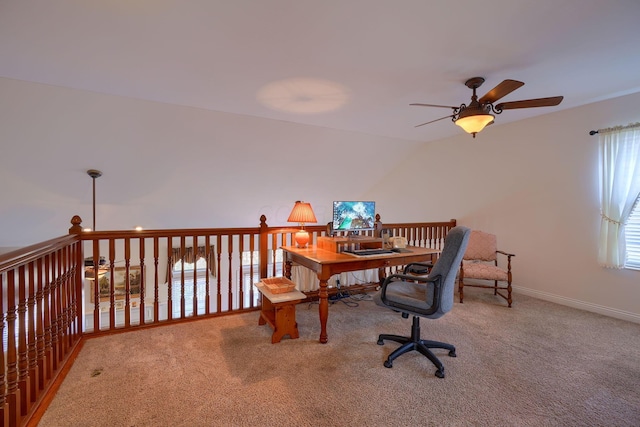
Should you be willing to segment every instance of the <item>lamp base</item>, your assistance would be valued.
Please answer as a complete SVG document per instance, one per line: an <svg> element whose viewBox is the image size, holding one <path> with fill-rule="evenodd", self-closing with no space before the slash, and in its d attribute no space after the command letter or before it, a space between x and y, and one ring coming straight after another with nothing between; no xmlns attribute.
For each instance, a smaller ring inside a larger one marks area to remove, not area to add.
<svg viewBox="0 0 640 427"><path fill-rule="evenodd" d="M310 239L309 234L306 230L301 230L297 232L296 233L294 237L298 248L306 248Z"/></svg>

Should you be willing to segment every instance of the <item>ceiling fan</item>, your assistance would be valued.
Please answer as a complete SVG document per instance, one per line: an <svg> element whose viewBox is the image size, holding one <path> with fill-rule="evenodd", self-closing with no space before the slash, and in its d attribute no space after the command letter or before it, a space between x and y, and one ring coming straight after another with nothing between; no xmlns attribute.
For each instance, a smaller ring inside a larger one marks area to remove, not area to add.
<svg viewBox="0 0 640 427"><path fill-rule="evenodd" d="M445 108L450 108L453 110L452 114L415 126L418 127L451 117L453 122L461 127L475 138L477 132L479 132L486 126L493 123L495 117L494 114L501 114L504 110L513 109L538 107L555 106L559 104L563 100L563 96L550 97L516 101L505 102L494 105L495 102L524 85L523 82L508 79L503 81L492 89L479 99L476 94L476 90L484 83L485 79L481 77L474 77L466 81L465 85L474 91L469 105L463 103L459 106L449 106L419 103L412 103L411 106L419 106Z"/></svg>

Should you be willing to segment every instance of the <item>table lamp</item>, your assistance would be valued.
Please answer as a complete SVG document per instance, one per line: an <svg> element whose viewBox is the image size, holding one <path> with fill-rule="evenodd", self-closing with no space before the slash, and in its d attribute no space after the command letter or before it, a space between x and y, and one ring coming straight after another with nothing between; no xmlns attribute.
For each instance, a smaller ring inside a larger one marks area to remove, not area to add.
<svg viewBox="0 0 640 427"><path fill-rule="evenodd" d="M305 248L310 240L309 233L304 230L304 223L317 223L317 220L311 207L310 203L300 201L296 201L292 211L288 218L288 222L298 222L302 228L295 234L295 239L298 248Z"/></svg>

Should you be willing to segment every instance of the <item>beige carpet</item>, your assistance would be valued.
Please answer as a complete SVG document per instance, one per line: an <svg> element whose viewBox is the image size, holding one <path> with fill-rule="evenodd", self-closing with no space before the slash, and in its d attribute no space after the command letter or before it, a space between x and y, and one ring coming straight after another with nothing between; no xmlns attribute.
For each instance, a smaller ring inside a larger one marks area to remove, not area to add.
<svg viewBox="0 0 640 427"><path fill-rule="evenodd" d="M449 358L446 351L437 351L447 371L444 379L435 378L433 364L415 352L399 357L390 370L382 366L385 358L398 345L390 342L381 347L376 344L378 333L409 334L411 321L368 300L341 301L329 306L329 344L320 345L317 305L304 304L296 307L300 338L271 345L269 326L258 326L258 313L242 314L88 340L60 390L40 422L40 426L490 426L640 426L640 326L516 294L512 310L486 290L465 288L465 301L439 320L422 320L422 337L447 341L457 346L457 358Z"/></svg>

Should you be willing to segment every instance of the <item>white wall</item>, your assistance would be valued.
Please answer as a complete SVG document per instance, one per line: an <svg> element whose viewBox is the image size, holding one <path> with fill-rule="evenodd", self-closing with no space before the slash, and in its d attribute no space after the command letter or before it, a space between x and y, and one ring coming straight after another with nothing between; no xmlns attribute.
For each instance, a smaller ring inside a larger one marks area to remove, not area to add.
<svg viewBox="0 0 640 427"><path fill-rule="evenodd" d="M311 201L320 223L329 222L333 199L375 199L383 221L398 222L458 219L460 224L497 233L501 248L514 252L514 282L518 291L640 322L640 272L603 270L596 263L599 216L597 185L597 137L588 136L588 130L635 122L640 93L510 124L491 126L473 139L467 134L429 144L417 144L413 142L104 95L0 78L0 181L0 247L23 246L65 234L75 213L83 217L85 225L91 225L91 179L85 174L88 168L100 169L105 174L97 180L97 229L129 229L136 225L153 228L257 226L259 215L266 214L270 225L284 225L295 199Z"/></svg>
<svg viewBox="0 0 640 427"><path fill-rule="evenodd" d="M456 218L460 224L497 234L500 248L517 254L513 261L514 283L520 291L551 300L640 322L640 272L627 270L608 270L597 266L597 241L600 221L598 191L598 137L588 135L590 130L639 121L637 106L640 101L640 93L581 107L500 126L491 126L474 138L465 134L421 147L392 172L393 181L387 181L370 195L384 206L405 206L404 211L394 209L394 220L398 215L402 221ZM398 191L393 183L414 182L406 191ZM425 189L423 198L418 195L420 186Z"/></svg>
<svg viewBox="0 0 640 427"><path fill-rule="evenodd" d="M382 154L391 150L404 159L419 143L310 126L98 94L0 78L0 140L3 146L0 161L0 247L22 246L66 234L72 215L79 214L85 226L92 226L92 183L86 169L100 169L104 175L96 180L97 208L96 229L131 229L138 224L148 229L175 228L257 226L261 215L266 214L269 225L287 225L286 220L296 199L311 202L320 223L327 223L331 216L331 202L336 199L358 199L380 179L380 174L391 161Z"/></svg>

